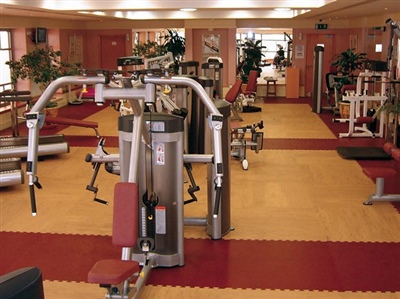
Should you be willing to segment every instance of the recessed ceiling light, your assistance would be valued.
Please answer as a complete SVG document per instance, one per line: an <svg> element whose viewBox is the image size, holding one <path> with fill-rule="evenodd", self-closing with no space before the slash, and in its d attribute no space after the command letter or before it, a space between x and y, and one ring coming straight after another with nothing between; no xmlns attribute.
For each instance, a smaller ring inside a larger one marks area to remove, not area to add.
<svg viewBox="0 0 400 299"><path fill-rule="evenodd" d="M180 11L187 12L192 12L198 10L195 8L181 8Z"/></svg>

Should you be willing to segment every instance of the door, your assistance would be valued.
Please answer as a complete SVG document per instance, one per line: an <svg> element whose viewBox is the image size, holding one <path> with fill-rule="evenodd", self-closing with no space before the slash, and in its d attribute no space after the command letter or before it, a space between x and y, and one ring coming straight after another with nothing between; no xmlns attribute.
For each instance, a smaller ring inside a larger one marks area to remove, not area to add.
<svg viewBox="0 0 400 299"><path fill-rule="evenodd" d="M314 60L314 48L319 45L324 47L323 58L322 83L322 92L325 92L326 88L325 78L325 74L329 72L332 61L335 54L335 36L332 34L307 34L306 59L306 70L305 93L307 95L311 95L313 90L313 82Z"/></svg>
<svg viewBox="0 0 400 299"><path fill-rule="evenodd" d="M101 56L101 69L112 70L118 70L117 63L117 58L127 56L125 51L125 47L126 39L125 35L118 35L116 36L101 36L100 48Z"/></svg>

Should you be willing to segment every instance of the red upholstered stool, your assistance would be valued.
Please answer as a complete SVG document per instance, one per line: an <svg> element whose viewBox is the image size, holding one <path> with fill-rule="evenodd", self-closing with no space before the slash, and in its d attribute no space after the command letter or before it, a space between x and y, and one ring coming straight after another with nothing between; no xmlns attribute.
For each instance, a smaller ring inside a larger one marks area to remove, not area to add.
<svg viewBox="0 0 400 299"><path fill-rule="evenodd" d="M132 248L136 246L138 226L138 186L134 183L120 182L115 185L114 196L113 221L112 241L115 246ZM130 290L129 283L136 276L140 270L139 263L131 260L109 259L105 259L97 262L88 274L88 282L93 283L97 283L109 290L110 297L113 291L113 285L119 289L119 293L126 297Z"/></svg>

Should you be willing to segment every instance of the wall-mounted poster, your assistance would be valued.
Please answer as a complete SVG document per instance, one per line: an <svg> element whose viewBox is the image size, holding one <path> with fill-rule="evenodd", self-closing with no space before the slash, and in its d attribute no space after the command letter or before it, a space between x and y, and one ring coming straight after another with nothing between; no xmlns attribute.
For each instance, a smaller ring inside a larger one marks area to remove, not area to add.
<svg viewBox="0 0 400 299"><path fill-rule="evenodd" d="M202 38L203 54L219 54L220 50L220 35L217 35L212 34L208 35L203 35Z"/></svg>
<svg viewBox="0 0 400 299"><path fill-rule="evenodd" d="M204 34L206 35L202 35L202 58L203 62L206 62L209 57L220 57L220 35L218 34Z"/></svg>
<svg viewBox="0 0 400 299"><path fill-rule="evenodd" d="M350 35L350 49L354 49L354 51L357 51L358 45L358 39L357 35Z"/></svg>
<svg viewBox="0 0 400 299"><path fill-rule="evenodd" d="M295 58L298 59L304 59L304 45L296 45L295 48Z"/></svg>
<svg viewBox="0 0 400 299"><path fill-rule="evenodd" d="M74 34L70 34L69 37L69 45L68 62L71 63L82 63L83 61L83 36Z"/></svg>

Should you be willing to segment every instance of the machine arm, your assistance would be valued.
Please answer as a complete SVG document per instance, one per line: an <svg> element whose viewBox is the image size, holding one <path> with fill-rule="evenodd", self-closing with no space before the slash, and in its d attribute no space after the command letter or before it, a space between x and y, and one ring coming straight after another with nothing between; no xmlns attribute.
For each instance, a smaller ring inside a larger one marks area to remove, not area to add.
<svg viewBox="0 0 400 299"><path fill-rule="evenodd" d="M214 213L213 217L217 218L219 212L220 196L221 192L223 171L222 154L222 137L221 133L222 131L223 117L212 101L203 87L193 79L184 77L174 77L176 76L168 77L142 76L142 83L151 83L163 85L168 84L174 84L187 86L192 88L193 90L199 97L209 112L208 118L210 129L212 130L214 162L214 172L216 175L214 182L216 189L216 196L214 208Z"/></svg>
<svg viewBox="0 0 400 299"><path fill-rule="evenodd" d="M78 85L89 84L107 84L108 78L104 77L67 76L59 78L53 81L46 89L32 108L30 112L26 114L26 118L28 131L28 140L27 163L27 171L30 193L31 206L32 210L32 215L35 216L37 212L36 207L36 203L34 187L41 188L37 175L37 163L39 139L39 130L44 122L44 117L42 113L40 113L50 101L58 89L65 85L74 84Z"/></svg>

